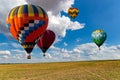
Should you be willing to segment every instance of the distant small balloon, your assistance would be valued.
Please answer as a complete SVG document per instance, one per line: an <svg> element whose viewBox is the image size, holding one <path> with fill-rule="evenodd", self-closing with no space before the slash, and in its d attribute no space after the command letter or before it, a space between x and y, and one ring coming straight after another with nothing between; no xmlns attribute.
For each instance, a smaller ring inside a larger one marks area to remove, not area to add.
<svg viewBox="0 0 120 80"><path fill-rule="evenodd" d="M92 32L92 38L94 43L98 46L98 47L100 51L100 46L104 43L107 37L107 35L105 31L98 29L100 30L96 30Z"/></svg>
<svg viewBox="0 0 120 80"><path fill-rule="evenodd" d="M79 10L76 8L69 8L68 11L69 16L72 18L76 18L79 13Z"/></svg>

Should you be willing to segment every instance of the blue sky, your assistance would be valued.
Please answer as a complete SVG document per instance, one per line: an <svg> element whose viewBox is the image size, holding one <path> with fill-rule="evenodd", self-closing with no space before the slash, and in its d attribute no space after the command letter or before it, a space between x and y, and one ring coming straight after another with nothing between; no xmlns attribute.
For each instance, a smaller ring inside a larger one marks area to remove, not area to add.
<svg viewBox="0 0 120 80"><path fill-rule="evenodd" d="M100 0L102 1L96 0L91 0L93 1L88 0L82 1L84 0L79 0L79 3L80 4L75 7L79 6L78 7L81 11L79 16L80 17L76 19L79 20L81 22L85 22L85 24L86 24L84 29L80 31L83 31L87 38L88 36L89 38L91 37L90 34L93 30L98 29L102 29L106 31L108 35L107 41L105 41L109 44L118 44L119 42L118 40L120 39L119 35L116 34L120 33L119 31L119 27L120 13L119 15L120 11L120 4L119 6L120 1L118 0ZM76 0L76 4L77 2L78 0ZM91 40L87 39L89 40L88 42ZM86 39L85 41L87 41Z"/></svg>
<svg viewBox="0 0 120 80"><path fill-rule="evenodd" d="M80 10L80 14L78 16L75 20L79 21L81 23L85 23L85 27L82 29L73 31L69 30L67 32L66 37L62 40L65 40L70 44L74 43L76 38L81 39L80 43L78 44L82 44L84 43L93 41L91 39L91 34L93 30L98 29L102 29L106 32L108 36L107 37L106 43L110 45L116 45L120 43L119 38L120 40L120 36L117 34L120 33L119 29L120 13L120 7L119 5L120 1L118 0L100 0L102 1L96 0L91 0L93 1L87 0L75 0L75 4L73 6L78 8ZM72 39L69 41L67 41L68 38ZM66 14L65 14L66 16L68 15Z"/></svg>
<svg viewBox="0 0 120 80"><path fill-rule="evenodd" d="M120 17L120 1L118 0L71 0L67 1L61 0L34 0L35 1L29 0L24 1L26 0L17 1L19 0L11 1L12 0L7 1L1 0L0 3L0 9L1 7L0 14L1 14L0 25L2 26L0 32L0 62L2 63L25 62L36 62L63 61L72 61L93 60L114 59L120 59L120 38L119 33L120 33L119 29L120 29L119 25ZM32 59L31 60L27 60L25 54L26 56L26 53L19 43L15 40L13 39L8 30L5 26L5 20L7 15L11 8L12 8L18 5L25 4L25 3L29 3L42 6L47 12L49 16L49 22L48 29L49 29L53 30L56 34L56 39L54 43L49 49L46 54L48 56L44 57L43 58L41 50L40 50L36 45L31 54L32 55ZM101 51L99 51L97 47L92 41L91 35L92 31L96 30L97 29L103 29L107 34L107 39L103 45L101 47ZM67 9L71 8L69 7L75 7L79 9L80 11L79 15L74 19L71 19L67 13ZM2 12L3 9L6 8L6 12ZM55 4L59 4L57 6L57 8ZM4 5L8 5L4 7L3 8Z"/></svg>

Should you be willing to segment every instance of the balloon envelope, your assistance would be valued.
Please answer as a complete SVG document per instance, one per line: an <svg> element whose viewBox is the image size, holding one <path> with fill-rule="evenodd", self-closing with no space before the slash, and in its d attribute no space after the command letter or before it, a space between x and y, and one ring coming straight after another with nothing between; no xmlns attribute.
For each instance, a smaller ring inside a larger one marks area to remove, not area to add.
<svg viewBox="0 0 120 80"><path fill-rule="evenodd" d="M69 16L73 18L76 18L79 12L80 11L76 8L69 8L68 11Z"/></svg>
<svg viewBox="0 0 120 80"><path fill-rule="evenodd" d="M39 47L40 48L41 48L43 53L45 53L50 46L51 46L55 39L55 33L54 32L50 30L46 30L43 35L42 35L40 39L37 43L37 44Z"/></svg>
<svg viewBox="0 0 120 80"><path fill-rule="evenodd" d="M30 54L36 43L36 41L43 32L45 32L46 29L48 24L48 16L46 12L39 6L34 5L30 4L28 4L24 5L18 6L14 8L10 11L6 21L9 27L10 32L16 40L18 40L20 44L21 44L28 54Z"/></svg>
<svg viewBox="0 0 120 80"><path fill-rule="evenodd" d="M107 35L105 31L104 33L104 31L99 29L100 30L97 30L93 31L92 36L93 42L99 47L103 44L106 39Z"/></svg>

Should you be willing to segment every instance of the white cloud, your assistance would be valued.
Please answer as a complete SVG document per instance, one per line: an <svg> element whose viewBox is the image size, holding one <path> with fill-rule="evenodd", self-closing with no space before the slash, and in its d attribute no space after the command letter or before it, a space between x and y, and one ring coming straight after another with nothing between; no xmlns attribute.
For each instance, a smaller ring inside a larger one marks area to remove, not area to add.
<svg viewBox="0 0 120 80"><path fill-rule="evenodd" d="M8 55L4 55L3 58L5 59L9 59L9 56Z"/></svg>
<svg viewBox="0 0 120 80"><path fill-rule="evenodd" d="M86 25L84 24L85 23L81 24L80 23L76 21L74 22L70 22L70 24L68 28L68 29L73 30L77 30L82 28Z"/></svg>
<svg viewBox="0 0 120 80"><path fill-rule="evenodd" d="M14 7L19 5L26 4L28 2L32 4L38 5L42 7L44 9L45 9L48 14L49 18L49 22L48 29L49 29L53 30L56 34L57 35L64 37L65 37L66 33L66 30L70 29L71 30L75 30L80 29L84 27L84 24L80 24L80 23L76 21L72 22L68 17L62 16L61 16L60 12L63 11L67 13L67 10L74 4L74 0L65 0L67 1L63 0L19 0L21 1L17 0L13 0L15 1L9 0L1 0L0 3L1 4L0 7L0 16L1 14L0 22L1 30L0 28L0 33L2 33L9 37L10 39L11 37L11 35L7 28L5 28L6 26L6 18L10 10ZM4 13L3 11L4 9Z"/></svg>
<svg viewBox="0 0 120 80"><path fill-rule="evenodd" d="M62 48L61 51L63 53L67 53L70 52L66 49Z"/></svg>
<svg viewBox="0 0 120 80"><path fill-rule="evenodd" d="M66 58L70 58L70 54L69 53L65 53L61 55L63 56L61 57Z"/></svg>
<svg viewBox="0 0 120 80"><path fill-rule="evenodd" d="M10 10L14 7L19 5L24 4L27 2L23 0L0 0L0 25L1 29L0 27L0 33L2 33L10 38L11 38L11 34L9 32L7 27L6 26L6 18Z"/></svg>
<svg viewBox="0 0 120 80"><path fill-rule="evenodd" d="M13 49L10 51L17 53L17 54L22 53L20 54L25 53L25 50Z"/></svg>
<svg viewBox="0 0 120 80"><path fill-rule="evenodd" d="M10 55L11 54L10 51L6 50L4 51L0 51L0 55Z"/></svg>
<svg viewBox="0 0 120 80"><path fill-rule="evenodd" d="M72 50L74 51L72 52L77 53L85 53L83 51L76 48Z"/></svg>
<svg viewBox="0 0 120 80"><path fill-rule="evenodd" d="M22 54L15 54L15 56L14 54L12 58L21 60L22 59L26 57Z"/></svg>
<svg viewBox="0 0 120 80"><path fill-rule="evenodd" d="M120 49L119 47L118 49L119 45L114 46L113 44L113 46L109 46L103 45L101 46L101 50L99 51L98 47L93 43L88 43L84 44L78 45L76 47L70 50L64 49L65 48L60 49L60 48L53 46L55 47L50 49L53 49L48 53L52 53L50 54L54 57L52 58L57 58L57 60L62 61L60 60L65 60L66 62L66 58L68 60L98 60L113 59L120 59ZM53 51L55 52L50 52Z"/></svg>
<svg viewBox="0 0 120 80"><path fill-rule="evenodd" d="M48 53L45 53L46 56L44 57L50 59L52 58L52 55Z"/></svg>
<svg viewBox="0 0 120 80"><path fill-rule="evenodd" d="M69 45L65 42L63 43L65 47L66 46Z"/></svg>
<svg viewBox="0 0 120 80"><path fill-rule="evenodd" d="M61 49L52 45L50 48L51 49L56 50L56 51Z"/></svg>
<svg viewBox="0 0 120 80"><path fill-rule="evenodd" d="M3 60L1 61L0 62L1 62L5 60L8 60L10 58L11 54L11 52L7 50L2 50L4 51L0 51L0 60Z"/></svg>
<svg viewBox="0 0 120 80"><path fill-rule="evenodd" d="M0 46L8 46L8 43L0 43Z"/></svg>
<svg viewBox="0 0 120 80"><path fill-rule="evenodd" d="M19 44L21 43L11 43L12 47L17 48L21 48L23 47Z"/></svg>
<svg viewBox="0 0 120 80"><path fill-rule="evenodd" d="M76 41L77 42L83 41L82 40L81 38L77 38Z"/></svg>
<svg viewBox="0 0 120 80"><path fill-rule="evenodd" d="M56 14L55 15L60 13L62 11L68 12L66 11L74 4L74 0L25 0L29 3L30 3L41 6L41 7L47 11L50 11L54 13L52 14Z"/></svg>
<svg viewBox="0 0 120 80"><path fill-rule="evenodd" d="M112 59L120 59L120 50L119 45L108 46L104 45L101 46L101 50L99 51L98 47L93 43L87 43L85 44L77 45L77 46L70 50L68 50L64 48L60 48L53 46L51 46L50 50L47 51L46 56L47 57L43 57L41 54L38 58L38 55L37 57L35 56L36 54L37 53L33 52L32 59L31 58L32 62L36 61L35 62L41 61L40 62L58 61L74 61L89 60L102 60L109 59L107 60ZM16 50L12 49L10 54L10 51L0 51L0 58L3 59L9 59L20 60L24 59L25 61L22 62L29 62L26 59L25 52L24 50L14 49Z"/></svg>
<svg viewBox="0 0 120 80"><path fill-rule="evenodd" d="M26 52L23 48L22 50L18 48L19 49L12 49L10 50L12 54L10 57L14 59L14 60L19 59L19 60L26 59Z"/></svg>
<svg viewBox="0 0 120 80"><path fill-rule="evenodd" d="M86 57L92 60L97 59L97 60L108 59L120 59L119 55L120 57L120 49L116 48L119 46L107 46L105 45L101 46L101 50L99 51L96 45L92 43L85 43L87 44L80 45L75 48L76 49L80 49L78 50L83 52L79 55L84 56L88 56Z"/></svg>
<svg viewBox="0 0 120 80"><path fill-rule="evenodd" d="M61 17L60 13L59 15L53 15L52 12L48 12L49 18L50 19L49 22L48 29L49 29L53 30L56 34L57 35L61 35L59 36L65 37L66 33L66 30L70 29L71 30L75 30L80 29L84 27L84 24L80 24L80 23L76 21L74 22L71 21L70 18L63 16Z"/></svg>

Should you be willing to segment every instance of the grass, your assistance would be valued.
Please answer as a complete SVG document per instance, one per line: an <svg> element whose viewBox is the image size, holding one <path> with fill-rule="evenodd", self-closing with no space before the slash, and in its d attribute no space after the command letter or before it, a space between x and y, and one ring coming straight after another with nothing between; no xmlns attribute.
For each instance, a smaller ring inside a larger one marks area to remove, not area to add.
<svg viewBox="0 0 120 80"><path fill-rule="evenodd" d="M89 62L85 61L87 62L64 62L48 63L42 63L26 64L0 64L0 80L120 80L120 61L87 61Z"/></svg>

